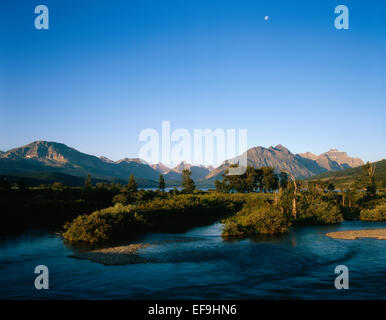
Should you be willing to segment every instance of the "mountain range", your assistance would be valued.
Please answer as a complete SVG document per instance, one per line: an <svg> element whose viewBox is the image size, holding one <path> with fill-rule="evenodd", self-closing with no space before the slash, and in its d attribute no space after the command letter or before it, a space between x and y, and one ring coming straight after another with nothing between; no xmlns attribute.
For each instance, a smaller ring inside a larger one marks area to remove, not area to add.
<svg viewBox="0 0 386 320"><path fill-rule="evenodd" d="M323 173L319 175L313 176L307 179L313 181L319 180L333 182L337 188L346 188L348 187L357 181L362 179L362 182L367 172L360 167L355 167L343 170L335 171L330 171ZM379 161L371 163L375 166L375 181L386 187L386 160L384 159Z"/></svg>
<svg viewBox="0 0 386 320"><path fill-rule="evenodd" d="M191 176L193 180L198 180L205 179L205 178L211 171L211 169L202 165L193 165L188 163L184 161L183 161L175 167L164 173L166 179L173 180L181 180L182 172L183 170L187 169L191 171Z"/></svg>
<svg viewBox="0 0 386 320"><path fill-rule="evenodd" d="M293 154L286 148L280 144L276 146L267 148L261 147L254 147L247 150L247 164L256 168L267 166L273 167L278 172L283 171L287 171L294 175L297 178L304 178L316 175L328 171L341 170L362 165L363 163L362 159L348 157L346 153L333 149L318 156L309 152L301 154ZM226 161L220 166L212 171L206 178L214 180L219 178L230 165L232 163L238 162L241 156L236 157L236 158Z"/></svg>
<svg viewBox="0 0 386 320"><path fill-rule="evenodd" d="M141 184L147 185L152 181L158 181L159 173L138 159L123 159L116 162L103 158L102 159L95 156L82 153L61 143L42 141L37 141L22 147L12 149L0 155L0 174L18 174L30 172L58 172L76 176L86 176L88 173L97 178L109 180L128 179L130 174L134 174Z"/></svg>
<svg viewBox="0 0 386 320"><path fill-rule="evenodd" d="M126 180L133 173L140 186L156 186L160 173L163 174L168 185L179 185L181 178L181 174L184 169L191 169L193 180L210 184L211 186L216 179L221 179L224 172L238 157L226 161L217 168L208 167L201 165L193 165L183 161L174 168L170 168L161 163L155 164L149 164L138 158L125 158L118 161L114 161L102 156L98 157L80 152L62 143L43 141L36 141L27 145L4 152L0 152L0 175L19 175L41 172L54 172L79 177L83 177L90 173L93 178L109 181ZM301 154L294 154L282 145L267 148L261 147L254 147L247 150L247 164L256 167L271 166L278 172L285 170L291 172L295 177L300 178L310 177L324 172L341 170L362 165L363 161L357 158L351 158L344 152L333 149L320 155L316 155L309 152Z"/></svg>

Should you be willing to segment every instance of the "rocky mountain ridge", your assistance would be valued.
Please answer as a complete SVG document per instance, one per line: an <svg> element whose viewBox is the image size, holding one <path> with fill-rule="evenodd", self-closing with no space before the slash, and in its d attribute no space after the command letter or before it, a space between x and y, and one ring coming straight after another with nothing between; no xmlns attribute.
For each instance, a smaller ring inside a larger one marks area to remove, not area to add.
<svg viewBox="0 0 386 320"><path fill-rule="evenodd" d="M0 153L0 173L50 171L63 173L78 176L84 176L90 173L93 177L103 179L110 178L127 179L132 173L138 179L155 182L159 180L159 173L163 174L166 180L177 183L181 182L181 174L184 169L191 169L192 177L195 181L206 181L211 184L215 179L221 179L224 172L230 164L238 160L240 156L225 162L217 168L209 168L202 165L193 165L183 161L172 169L161 163L151 165L138 158L125 158L117 161L113 161L103 156L98 157L80 152L62 143L43 141L36 141L27 145ZM278 172L285 170L291 172L296 178L304 178L330 171L346 169L362 165L363 161L357 158L351 158L346 153L333 149L318 156L309 152L295 155L282 145L278 145L274 147L265 148L260 146L251 148L246 151L247 164L256 167L271 166Z"/></svg>

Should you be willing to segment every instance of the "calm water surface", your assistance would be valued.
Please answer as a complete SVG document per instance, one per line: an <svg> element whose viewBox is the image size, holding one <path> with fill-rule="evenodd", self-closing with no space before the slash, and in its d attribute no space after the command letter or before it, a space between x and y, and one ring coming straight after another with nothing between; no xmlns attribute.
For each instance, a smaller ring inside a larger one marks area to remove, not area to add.
<svg viewBox="0 0 386 320"><path fill-rule="evenodd" d="M0 299L207 299L386 299L386 241L373 239L349 240L338 240L327 238L325 234L332 231L371 228L386 228L386 223L344 222L338 226L298 227L287 235L262 239L235 241L225 241L220 237L221 224L217 223L211 226L196 228L182 234L149 234L141 241L158 244L138 251L142 257L150 259L155 262L118 266L106 266L86 260L75 259L70 257L76 249L63 244L62 239L55 234L41 231L34 231L21 235L0 237ZM342 263L350 269L350 289L337 291L334 286L334 268ZM46 265L50 272L50 289L37 291L34 287L34 267L41 264Z"/></svg>

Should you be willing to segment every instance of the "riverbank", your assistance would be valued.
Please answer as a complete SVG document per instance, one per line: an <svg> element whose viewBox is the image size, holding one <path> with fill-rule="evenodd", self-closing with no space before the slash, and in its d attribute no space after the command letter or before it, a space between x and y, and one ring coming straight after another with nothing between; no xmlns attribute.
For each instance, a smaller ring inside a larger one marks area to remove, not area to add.
<svg viewBox="0 0 386 320"><path fill-rule="evenodd" d="M351 230L345 231L331 232L326 234L328 237L336 239L350 240L354 240L362 238L374 238L380 240L386 240L386 229L366 229L362 230Z"/></svg>

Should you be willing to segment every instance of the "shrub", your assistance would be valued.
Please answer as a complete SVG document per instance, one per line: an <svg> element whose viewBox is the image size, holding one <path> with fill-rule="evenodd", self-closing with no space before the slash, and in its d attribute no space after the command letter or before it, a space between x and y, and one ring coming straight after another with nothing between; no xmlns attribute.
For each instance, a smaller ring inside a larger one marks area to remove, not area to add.
<svg viewBox="0 0 386 320"><path fill-rule="evenodd" d="M123 193L121 193L116 195L115 195L112 200L113 204L117 204L118 203L124 205L128 204L129 201L127 195Z"/></svg>
<svg viewBox="0 0 386 320"><path fill-rule="evenodd" d="M360 219L366 221L386 221L386 202L383 198L381 202L380 200L373 208L366 208L361 210L360 215Z"/></svg>
<svg viewBox="0 0 386 320"><path fill-rule="evenodd" d="M343 217L340 211L334 202L325 201L320 198L316 198L310 203L302 202L299 208L296 223L299 224L337 224L343 221Z"/></svg>
<svg viewBox="0 0 386 320"><path fill-rule="evenodd" d="M279 234L287 232L290 226L290 221L289 216L284 213L284 211L275 205L266 204L258 207L254 207L247 205L233 217L225 221L222 236L225 237L242 238L262 234Z"/></svg>
<svg viewBox="0 0 386 320"><path fill-rule="evenodd" d="M82 242L93 243L106 241L112 238L121 238L123 233L127 236L137 234L143 223L143 219L135 211L133 206L124 206L118 203L113 207L96 211L89 215L81 215L74 219L72 223L68 223L64 226L65 232L63 233L63 237L70 242Z"/></svg>

